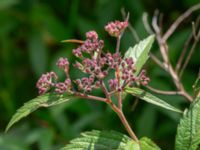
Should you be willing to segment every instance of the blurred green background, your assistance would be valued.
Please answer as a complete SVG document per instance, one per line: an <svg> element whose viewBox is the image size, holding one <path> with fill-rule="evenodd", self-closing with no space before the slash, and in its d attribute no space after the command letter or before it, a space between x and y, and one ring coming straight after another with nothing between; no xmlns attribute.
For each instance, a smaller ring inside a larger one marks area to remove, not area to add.
<svg viewBox="0 0 200 150"><path fill-rule="evenodd" d="M164 15L163 28L167 29L172 22L182 13L190 7L198 3L199 0L164 0L166 1L153 0L69 0L0 0L0 150L55 150L63 146L73 138L77 137L80 132L93 129L104 130L116 130L126 134L124 129L117 116L104 104L89 101L75 100L65 104L47 108L40 109L18 123L5 135L4 130L8 122L17 109L27 101L37 96L37 90L34 85L41 74L51 70L56 71L61 77L65 77L56 67L55 62L60 56L67 57L73 62L74 58L71 53L72 49L77 45L73 44L60 43L61 40L70 38L85 39L85 32L92 30L96 30L99 34L101 38L105 40L106 48L113 50L115 46L115 40L107 35L104 30L104 26L107 22L118 19L122 19L121 12L121 8L124 7L126 11L130 12L130 21L138 33L141 39L145 38L148 34L144 28L142 20L142 14L147 11L150 19L155 9L159 9ZM140 101L134 108L135 97L128 97L124 103L125 113L131 125L139 137L146 136L151 138L164 150L172 150L174 146L174 140L176 132L176 127L180 118L178 114L161 109ZM197 11L181 25L172 37L168 41L169 45L171 61L175 64L178 57L182 49L184 43L191 31L191 23L198 15L200 11ZM151 78L151 85L156 88L171 90L175 89L170 77L150 60L146 66L148 74ZM192 59L187 68L183 77L183 82L187 90L192 94L191 87L197 75L200 63L200 46L198 45ZM170 103L182 109L189 105L183 97L175 96L167 96L157 95ZM136 42L128 29L122 40L121 50L124 52L129 46L133 46ZM79 73L72 68L70 73L74 78L78 77ZM155 42L152 53L160 55Z"/></svg>

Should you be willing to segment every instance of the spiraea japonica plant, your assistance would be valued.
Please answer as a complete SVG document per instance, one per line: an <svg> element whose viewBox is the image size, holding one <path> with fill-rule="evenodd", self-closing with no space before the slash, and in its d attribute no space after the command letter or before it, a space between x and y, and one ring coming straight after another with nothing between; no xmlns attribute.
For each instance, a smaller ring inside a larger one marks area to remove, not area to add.
<svg viewBox="0 0 200 150"><path fill-rule="evenodd" d="M65 40L62 42L73 42L78 44L78 47L72 50L73 55L78 59L74 62L69 62L66 56L59 58L56 64L58 68L62 70L65 74L65 80L60 81L58 76L53 70L42 75L36 84L40 96L37 97L24 104L16 113L12 118L7 127L6 131L15 123L32 112L41 107L48 107L71 101L76 97L82 98L84 100L99 101L107 104L114 111L121 121L128 134L127 135L114 131L100 131L94 130L82 133L81 137L74 139L61 150L66 150L70 149L77 150L95 149L102 150L159 150L160 148L151 140L145 137L138 139L137 134L132 129L123 112L123 103L128 93L140 99L166 109L175 113L179 113L183 116L178 127L177 132L175 146L175 150L196 150L199 148L200 140L200 97L198 84L200 76L195 83L194 87L196 94L192 96L186 92L184 86L181 82L181 76L189 60L185 63L183 63L184 51L181 55L176 67L175 69L170 62L168 51L167 40L171 35L179 24L194 11L200 8L200 5L196 5L190 9L184 14L178 18L165 34L161 34L159 25L157 23L159 14L156 12L152 21L153 31L148 23L147 18L143 17L144 23L147 30L150 34L146 39L141 40L133 47L131 47L123 54L120 49L120 43L125 30L132 27L128 22L129 17L127 16L124 21L116 21L108 23L105 27L105 31L111 36L116 39L116 43L115 52L113 53L104 48L104 42L98 35L96 31L90 31L86 33L86 38L84 41L80 40ZM143 67L150 55L151 58L171 76L178 91L166 91L158 90L148 85L150 79ZM184 112L155 96L144 89L147 89L157 93L170 95L175 94L181 95L191 103L191 106ZM196 23L193 23L193 27L194 45L190 51L193 51L199 40L200 36L199 25L199 19L197 19ZM163 61L161 61L154 55L150 51L155 38L158 43ZM86 76L74 79L70 76L70 67L75 67ZM93 94L93 90L102 90L104 96L98 96Z"/></svg>

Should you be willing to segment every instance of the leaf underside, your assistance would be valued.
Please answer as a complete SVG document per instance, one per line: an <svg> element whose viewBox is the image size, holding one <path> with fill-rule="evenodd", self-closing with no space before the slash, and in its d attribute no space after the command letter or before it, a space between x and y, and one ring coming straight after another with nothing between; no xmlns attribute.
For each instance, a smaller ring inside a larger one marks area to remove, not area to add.
<svg viewBox="0 0 200 150"><path fill-rule="evenodd" d="M190 105L189 110L186 110L181 120L179 125L178 125L176 138L175 145L175 149L178 150L199 150L200 148L200 97L197 97L194 102Z"/></svg>
<svg viewBox="0 0 200 150"><path fill-rule="evenodd" d="M143 100L154 105L156 105L163 108L170 110L175 112L182 113L182 111L169 104L163 100L162 100L159 98L139 88L134 87L128 88L128 86L125 90L126 92L135 96L141 99L142 100Z"/></svg>
<svg viewBox="0 0 200 150"><path fill-rule="evenodd" d="M48 93L43 95L42 95L35 98L27 102L21 107L20 107L17 111L12 117L10 121L7 126L5 131L7 132L11 126L23 118L27 116L34 111L41 107L47 107L59 104L65 102L69 100L69 96L65 95L60 95L53 93Z"/></svg>
<svg viewBox="0 0 200 150"><path fill-rule="evenodd" d="M101 131L93 130L91 131L82 133L81 136L71 141L70 144L67 145L63 148L60 150L140 150L140 146L140 145L127 136L118 132L114 131ZM152 141L146 138L142 138L141 141L142 144L141 147L145 148L142 150L160 150L160 148L155 145Z"/></svg>
<svg viewBox="0 0 200 150"><path fill-rule="evenodd" d="M134 75L137 76L143 66L148 59L149 57L149 52L151 48L154 41L155 36L153 35L151 35L149 36L143 40L141 41L133 47L130 47L127 51L124 56L124 58L127 58L132 57L135 65L134 65L136 69L136 73L135 71Z"/></svg>

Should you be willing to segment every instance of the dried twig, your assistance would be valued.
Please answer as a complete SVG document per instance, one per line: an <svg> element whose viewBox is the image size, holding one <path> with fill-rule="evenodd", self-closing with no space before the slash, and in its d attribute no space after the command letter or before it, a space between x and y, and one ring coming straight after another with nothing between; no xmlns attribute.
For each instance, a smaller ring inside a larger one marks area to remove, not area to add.
<svg viewBox="0 0 200 150"><path fill-rule="evenodd" d="M152 53L150 53L150 58L158 65L165 70L166 70L166 68L160 60Z"/></svg>
<svg viewBox="0 0 200 150"><path fill-rule="evenodd" d="M150 86L146 86L148 89L154 92L159 94L170 95L177 95L181 94L180 91L167 91L156 89Z"/></svg>
<svg viewBox="0 0 200 150"><path fill-rule="evenodd" d="M175 71L176 69L176 73L178 73L180 69L183 62L185 56L190 43L193 37L193 34L191 33L188 38L184 45L184 47L179 58L177 63L176 67Z"/></svg>
<svg viewBox="0 0 200 150"><path fill-rule="evenodd" d="M188 54L186 59L181 69L181 70L179 75L180 79L185 69L188 64L190 59L191 59L192 55L194 52L196 46L199 41L200 37L200 29L198 33L195 33L194 43L193 44L189 52L189 54Z"/></svg>
<svg viewBox="0 0 200 150"><path fill-rule="evenodd" d="M150 26L148 22L148 14L145 12L144 11L142 18L144 26L146 30L149 34L153 34L153 31Z"/></svg>
<svg viewBox="0 0 200 150"><path fill-rule="evenodd" d="M185 43L184 46L183 51L182 51L176 66L176 72L178 73L181 67L185 56L190 43L194 37L194 41L197 40L195 33L196 35L196 28L198 28L200 21L200 14L196 20L196 26L195 23L192 23L192 32L189 36L189 37Z"/></svg>
<svg viewBox="0 0 200 150"><path fill-rule="evenodd" d="M198 5L195 5L189 9L179 17L176 19L176 20L170 27L164 35L163 38L164 41L166 41L173 33L182 21L183 21L188 17L195 11L199 9L200 9L200 3L196 4Z"/></svg>
<svg viewBox="0 0 200 150"><path fill-rule="evenodd" d="M129 23L128 28L131 32L131 33L136 41L137 42L141 41L140 40L139 36L137 32L133 26ZM122 7L121 12L123 19L126 19L126 15L127 17L124 7L123 9Z"/></svg>
<svg viewBox="0 0 200 150"><path fill-rule="evenodd" d="M161 31L161 27L158 23L159 12L157 11L155 11L152 21L152 25L155 32L156 38L157 39L161 54L162 58L163 58L163 62L159 61L159 59L155 59L157 58L153 56L155 55L151 55L151 58L160 66L166 71L169 73L173 80L176 87L178 91L177 92L171 91L161 91L150 87L151 90L158 93L172 94L176 94L184 96L187 100L191 102L193 99L186 91L182 83L181 82L179 77L177 73L173 67L169 60L168 51L168 46L166 40L168 37L167 38L163 36L162 35ZM171 32L167 34L167 36L171 35L173 33L171 29L170 31ZM173 25L173 30L175 30L174 27Z"/></svg>

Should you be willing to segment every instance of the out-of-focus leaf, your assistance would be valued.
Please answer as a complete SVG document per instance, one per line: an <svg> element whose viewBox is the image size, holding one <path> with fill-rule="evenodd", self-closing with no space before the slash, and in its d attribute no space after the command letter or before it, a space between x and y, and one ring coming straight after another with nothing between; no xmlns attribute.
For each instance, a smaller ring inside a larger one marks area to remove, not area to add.
<svg viewBox="0 0 200 150"><path fill-rule="evenodd" d="M140 98L140 99L152 104L159 106L164 108L175 112L182 113L182 111L178 109L164 101L157 97L141 89L134 87L130 88L126 88L125 90L127 94L128 93Z"/></svg>
<svg viewBox="0 0 200 150"><path fill-rule="evenodd" d="M142 111L139 118L138 118L136 122L136 126L137 136L141 137L144 136L152 137L154 134L156 126L157 112L158 111L155 107L157 106L151 105L145 105L144 107L143 105ZM148 122L148 126L146 125Z"/></svg>
<svg viewBox="0 0 200 150"><path fill-rule="evenodd" d="M18 0L0 0L0 10L3 9L4 9L8 8L17 3L18 3Z"/></svg>
<svg viewBox="0 0 200 150"><path fill-rule="evenodd" d="M179 126L178 124L176 139L175 146L175 150L195 150L199 149L200 139L200 97L197 97L194 101L190 106L189 110L186 110L181 120Z"/></svg>
<svg viewBox="0 0 200 150"><path fill-rule="evenodd" d="M47 65L47 53L46 48L44 42L39 34L33 34L29 41L29 52L31 64L33 68L33 69L38 76L39 76L43 73L45 72Z"/></svg>
<svg viewBox="0 0 200 150"><path fill-rule="evenodd" d="M153 35L150 36L145 39L141 41L133 47L130 47L125 54L126 55L123 57L127 58L132 57L135 64L136 72L133 74L137 75L138 75L138 74L145 63L149 57L149 52L152 45L154 41L155 36Z"/></svg>
<svg viewBox="0 0 200 150"><path fill-rule="evenodd" d="M47 43L51 44L54 42L58 42L66 38L68 38L69 34L69 28L68 28L58 19L59 18L55 16L55 14L49 6L47 5L39 4L41 5L34 5L34 6L31 11L30 20L32 24L33 24L35 28L39 30L38 32L42 32L44 39Z"/></svg>
<svg viewBox="0 0 200 150"><path fill-rule="evenodd" d="M52 148L53 140L54 135L52 130L42 130L44 131L40 134L39 145L39 149L42 150L50 150Z"/></svg>
<svg viewBox="0 0 200 150"><path fill-rule="evenodd" d="M59 104L67 101L70 100L69 97L69 95L60 95L52 93L49 93L44 95L36 97L36 98L31 100L26 103L20 108L17 111L13 116L8 124L6 128L6 130L7 132L10 127L21 119L27 116L34 111L41 107L47 107Z"/></svg>

